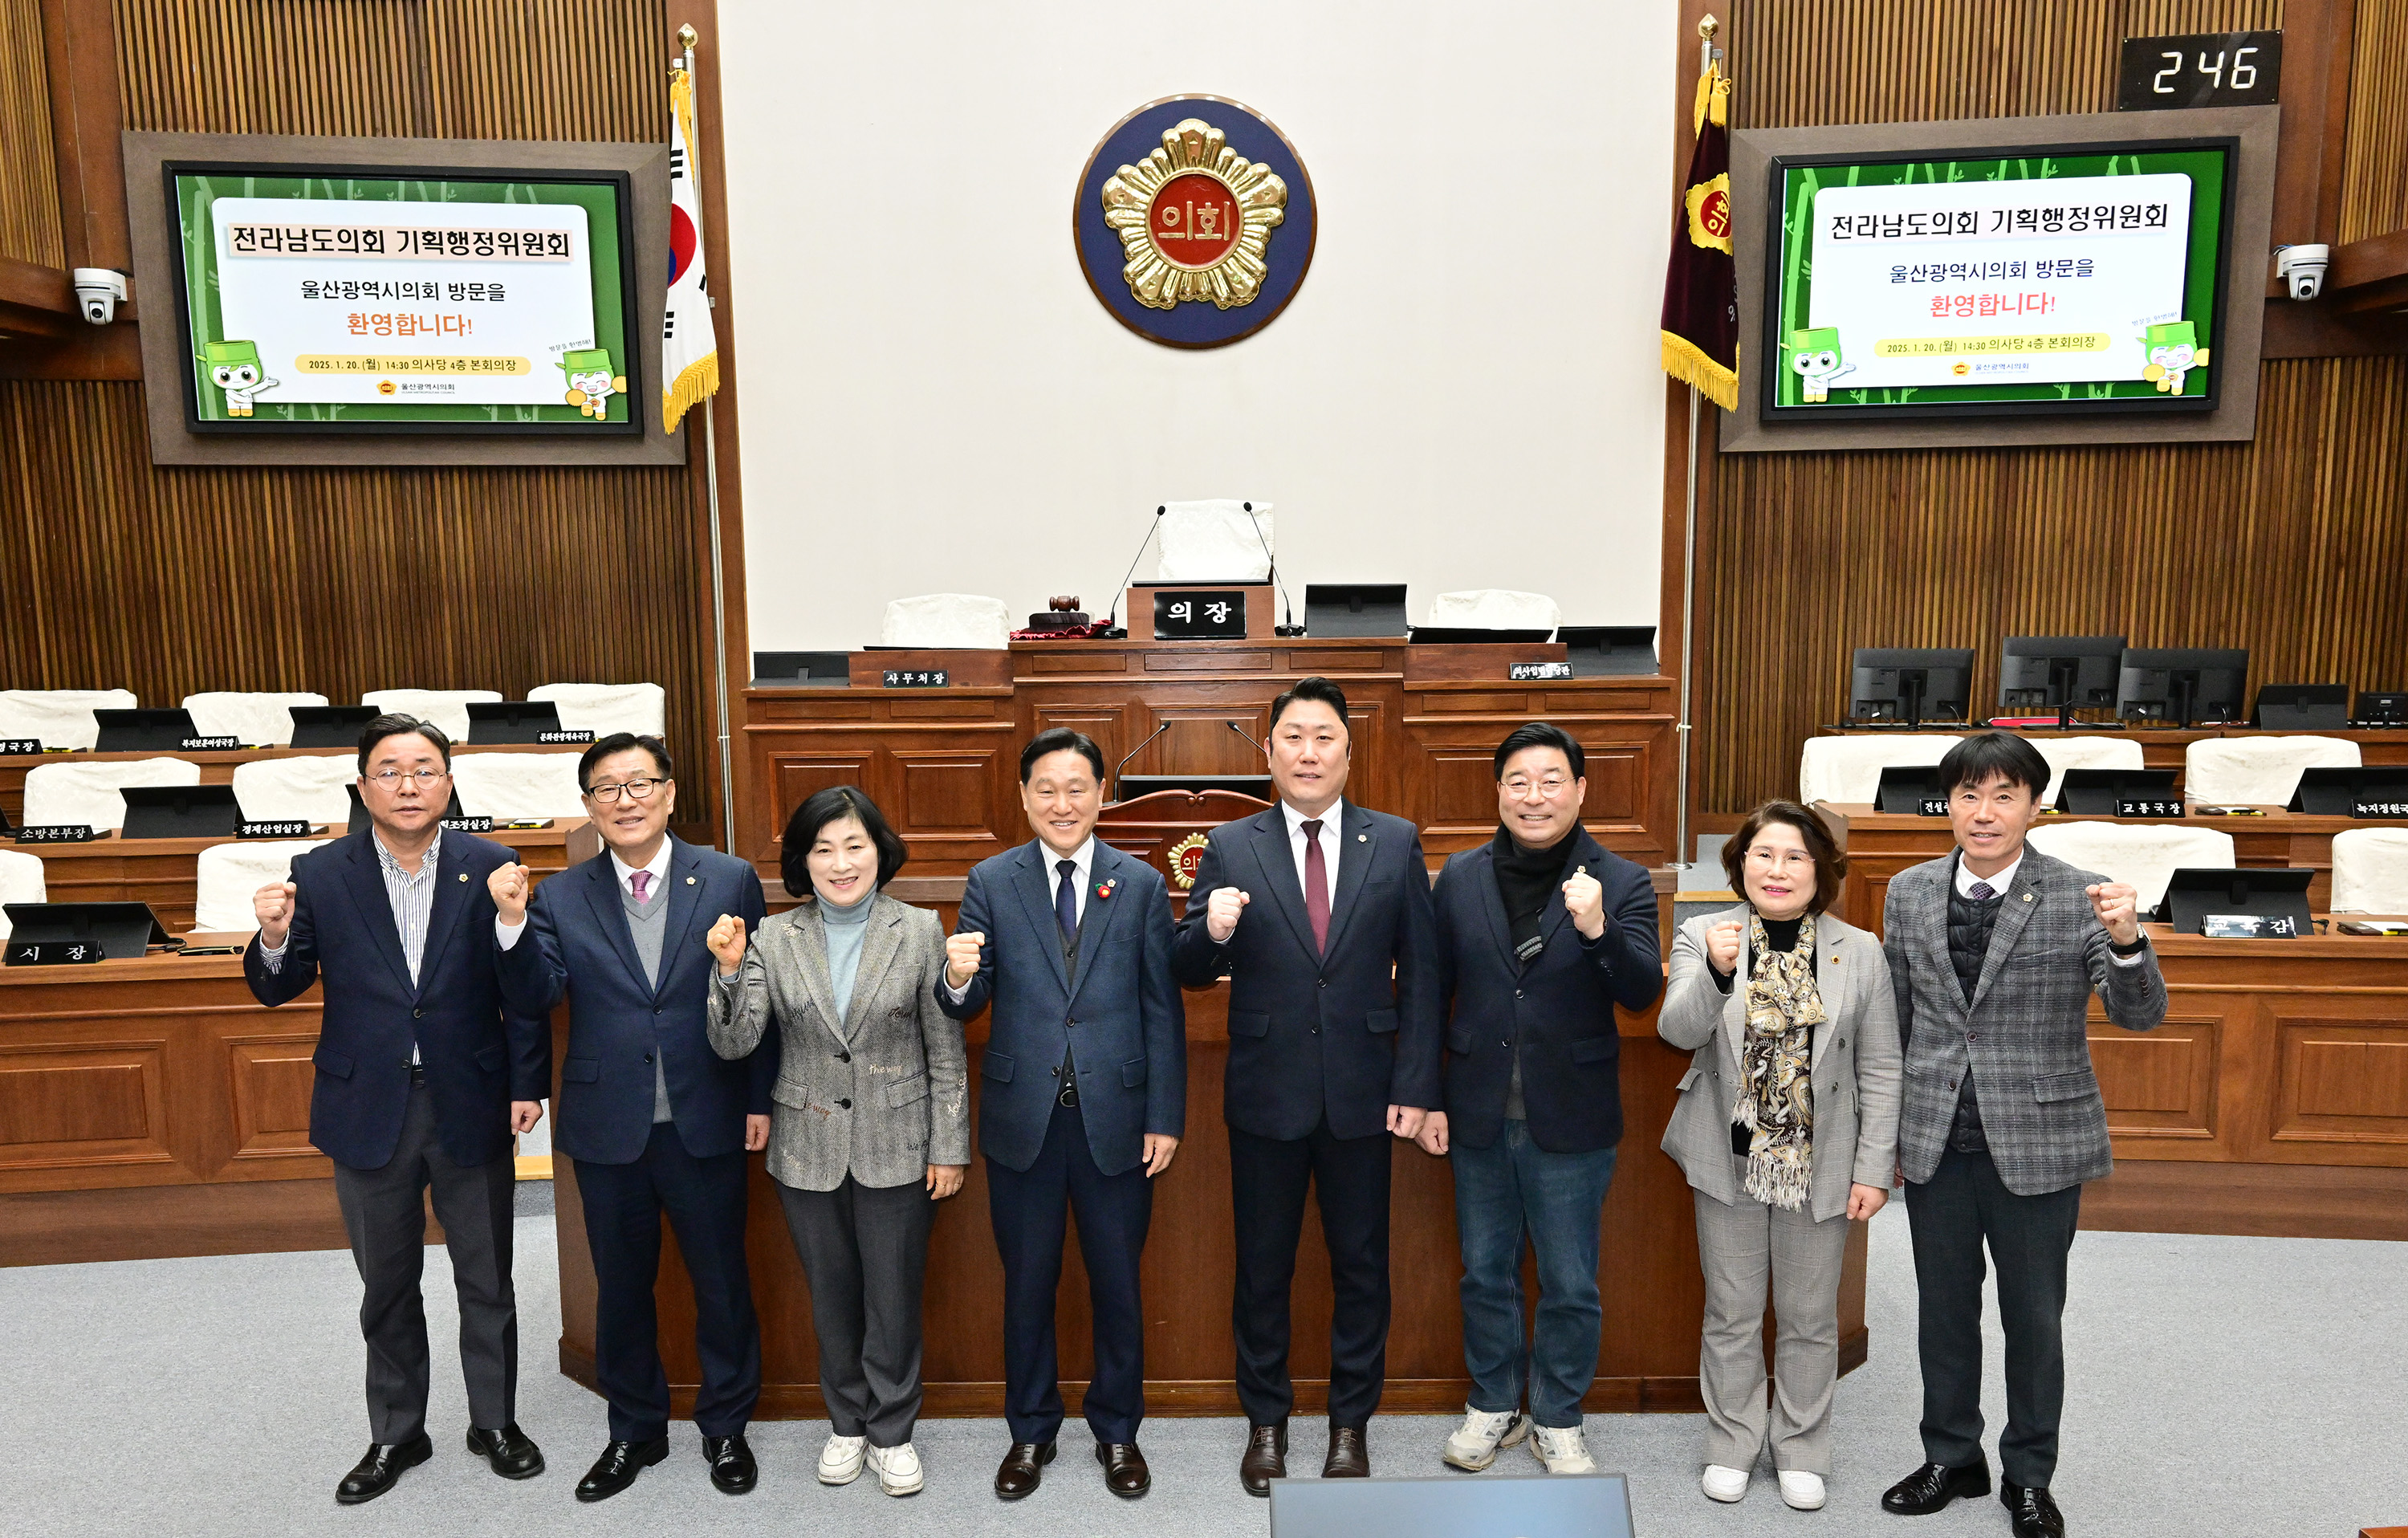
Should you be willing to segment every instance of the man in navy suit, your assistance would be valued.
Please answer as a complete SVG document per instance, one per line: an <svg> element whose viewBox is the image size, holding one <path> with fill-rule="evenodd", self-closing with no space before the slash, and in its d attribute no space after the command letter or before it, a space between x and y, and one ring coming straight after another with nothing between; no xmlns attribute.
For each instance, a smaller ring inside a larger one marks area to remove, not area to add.
<svg viewBox="0 0 2408 1538"><path fill-rule="evenodd" d="M1253 1429L1240 1470L1244 1488L1260 1496L1284 1473L1285 1425L1294 1399L1289 1369L1290 1290L1308 1186L1316 1186L1334 1292L1326 1477L1369 1474L1366 1430L1382 1394L1391 1304L1387 1269L1392 1137L1413 1138L1439 1097L1440 1044L1429 879L1414 826L1344 801L1352 744L1343 693L1326 678L1307 677L1273 701L1266 753L1281 805L1213 830L1200 859L1194 892L1174 949L1174 971L1191 988L1231 977L1225 1102L1229 1142L1238 1272L1233 1310L1238 1394Z"/></svg>
<svg viewBox="0 0 2408 1538"><path fill-rule="evenodd" d="M980 1146L986 1158L992 1220L1004 1267L1006 1410L1012 1441L994 1480L998 1497L1016 1501L1037 1488L1065 1412L1058 1386L1054 1310L1068 1213L1074 1212L1094 1317L1094 1369L1083 1407L1111 1493L1134 1499L1150 1489L1150 1472L1136 1441L1143 1411L1143 1327L1139 1268L1152 1211L1152 1179L1168 1168L1185 1127L1184 1005L1171 973L1172 924L1164 877L1094 838L1106 777L1102 751L1085 735L1057 727L1036 735L1020 755L1024 806L1037 839L975 866L968 878L937 999L947 1013L967 1021L992 1000L995 1012L981 1069Z"/></svg>
<svg viewBox="0 0 2408 1538"><path fill-rule="evenodd" d="M366 1294L361 1310L372 1445L337 1487L337 1501L352 1505L380 1496L433 1452L423 1426L429 1388L429 1349L421 1290L427 1193L445 1232L460 1309L460 1348L471 1417L466 1443L505 1478L540 1473L542 1455L514 1422L517 1329L512 1278L513 1133L533 1128L550 1081L549 1032L541 1017L509 1009L495 974L488 873L516 860L509 848L439 826L450 797L450 742L438 727L404 714L376 718L362 733L357 783L367 824L294 860L289 880L261 887L253 901L261 928L243 956L250 988L263 1005L283 1005L325 977L310 1121L310 1142L333 1160L336 1190Z"/></svg>
<svg viewBox="0 0 2408 1538"><path fill-rule="evenodd" d="M1584 748L1559 726L1535 721L1514 729L1495 751L1500 826L1491 842L1451 855L1435 887L1440 995L1450 1009L1445 1103L1426 1117L1419 1141L1431 1155L1451 1155L1464 1272L1460 1289L1471 1393L1465 1419L1440 1453L1447 1464L1477 1472L1530 1433L1533 1452L1551 1473L1594 1473L1583 1432L1582 1401L1596 1373L1603 1319L1597 1278L1602 1211L1622 1131L1615 1009L1644 1010L1661 991L1657 908L1647 871L1603 848L1580 824L1585 787ZM1519 1270L1526 1235L1536 1254L1540 1289L1535 1336L1526 1333Z"/></svg>
<svg viewBox="0 0 2408 1538"><path fill-rule="evenodd" d="M766 913L760 879L749 863L669 835L676 788L669 752L657 736L603 736L581 755L579 783L606 851L536 889L523 865L502 865L491 873L502 984L515 1009L544 1018L566 993L571 1013L553 1141L573 1162L596 1281L595 1373L609 1406L609 1440L575 1493L586 1502L615 1496L666 1454L670 1394L659 1355L654 1295L666 1209L694 1286L701 1376L694 1412L714 1487L732 1495L752 1489L758 1470L744 1433L760 1391L762 1353L746 1264L747 1152L766 1145L779 1051L772 1032L747 1062L724 1062L708 1043L707 1011L712 961L704 938L716 914L740 915L756 931Z"/></svg>

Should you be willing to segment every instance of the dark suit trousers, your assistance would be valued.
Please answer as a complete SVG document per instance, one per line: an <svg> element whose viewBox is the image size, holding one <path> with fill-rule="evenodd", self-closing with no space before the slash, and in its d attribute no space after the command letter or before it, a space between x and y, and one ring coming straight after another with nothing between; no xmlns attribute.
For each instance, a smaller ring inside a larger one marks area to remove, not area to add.
<svg viewBox="0 0 2408 1538"><path fill-rule="evenodd" d="M431 1359L421 1285L426 1240L424 1215L428 1194L446 1238L459 1309L459 1344L471 1425L492 1430L514 1422L517 1329L512 1268L514 1161L507 1155L478 1166L459 1166L444 1151L437 1134L431 1094L421 1081L410 1091L395 1153L384 1166L370 1171L334 1165L337 1196L364 1289L359 1323L367 1347L366 1393L373 1443L391 1445L409 1441L424 1429Z"/></svg>
<svg viewBox="0 0 2408 1538"><path fill-rule="evenodd" d="M834 1191L806 1191L778 1184L776 1188L809 1285L824 1400L835 1435L862 1436L882 1449L910 1444L922 1404L923 1301L929 1239L936 1205L923 1180L891 1187L862 1187L849 1174Z"/></svg>
<svg viewBox="0 0 2408 1538"><path fill-rule="evenodd" d="M987 1159L991 1216L1005 1272L1004 1338L1007 1419L1014 1443L1052 1443L1065 1416L1058 1377L1055 1310L1068 1214L1075 1213L1082 1258L1089 1279L1095 1367L1084 1397L1083 1415L1099 1444L1134 1444L1143 1414L1143 1319L1140 1297L1140 1262L1151 1217L1152 1184L1140 1164L1115 1175L1104 1175L1095 1163L1080 1110L1056 1106L1037 1159L1025 1172Z"/></svg>
<svg viewBox="0 0 2408 1538"><path fill-rule="evenodd" d="M1364 1429L1381 1401L1391 1307L1388 1265L1392 1136L1383 1130L1364 1138L1337 1139L1325 1119L1307 1139L1276 1141L1228 1128L1237 1268L1233 1317L1238 1396L1251 1424L1282 1424L1294 1406L1288 1365L1292 1284L1308 1186L1316 1187L1333 1287L1328 1416L1333 1427Z"/></svg>
<svg viewBox="0 0 2408 1538"><path fill-rule="evenodd" d="M2006 1481L2042 1488L2052 1484L2066 1382L2060 1323L2067 1293L2068 1258L2077 1227L2081 1186L2026 1197L2005 1188L1988 1154L1947 1150L1927 1183L1908 1182L1906 1191L1919 1301L1919 1346L1924 1392L1922 1435L1928 1460L1957 1468L1984 1462L1982 1413L1984 1243L1996 1269L2002 1328L2008 1424L2000 1440L2000 1463Z"/></svg>
<svg viewBox="0 0 2408 1538"><path fill-rule="evenodd" d="M745 1258L747 1157L739 1150L699 1159L689 1153L673 1123L655 1123L643 1154L625 1165L573 1161L596 1284L595 1373L608 1403L610 1439L651 1440L666 1435L672 1405L658 1349L655 1295L661 1251L661 1217L666 1210L694 1289L700 1381L693 1417L704 1436L725 1437L742 1433L752 1415L762 1382L761 1344Z"/></svg>

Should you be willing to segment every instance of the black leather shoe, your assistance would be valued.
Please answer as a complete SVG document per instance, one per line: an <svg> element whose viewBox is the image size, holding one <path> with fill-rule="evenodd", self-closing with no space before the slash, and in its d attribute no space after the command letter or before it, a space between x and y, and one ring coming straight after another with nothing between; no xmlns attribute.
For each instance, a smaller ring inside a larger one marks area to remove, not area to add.
<svg viewBox="0 0 2408 1538"><path fill-rule="evenodd" d="M374 1499L393 1488L405 1470L427 1462L434 1454L430 1438L423 1431L408 1441L394 1445L371 1445L360 1461L338 1483L336 1498L341 1505L358 1504Z"/></svg>
<svg viewBox="0 0 2408 1538"><path fill-rule="evenodd" d="M1362 1429L1332 1427L1322 1477L1368 1477L1370 1473L1365 1433Z"/></svg>
<svg viewBox="0 0 2408 1538"><path fill-rule="evenodd" d="M998 1499L1012 1501L1024 1498L1037 1488L1041 1481L1043 1466L1052 1462L1056 1455L1056 1444L1049 1442L1042 1444L1012 1444L999 1465L993 1483Z"/></svg>
<svg viewBox="0 0 2408 1538"><path fill-rule="evenodd" d="M545 1467L542 1455L537 1445L513 1422L498 1430L492 1430L471 1428L466 1434L467 1450L487 1459L494 1473L505 1478L524 1479L539 1474Z"/></svg>
<svg viewBox="0 0 2408 1538"><path fill-rule="evenodd" d="M629 1488L642 1469L660 1463L667 1456L668 1445L666 1436L643 1441L611 1440L577 1487L574 1495L580 1502L595 1502L612 1497Z"/></svg>
<svg viewBox="0 0 2408 1538"><path fill-rule="evenodd" d="M1893 1515L1918 1516L1938 1513L1957 1498L1987 1495L1992 1488L1988 1468L1985 1462L1956 1469L1938 1463L1928 1463L1889 1488L1882 1498L1883 1508Z"/></svg>
<svg viewBox="0 0 2408 1538"><path fill-rule="evenodd" d="M724 1438L703 1437L704 1455L710 1467L710 1483L724 1493L738 1495L750 1492L757 1484L757 1464L743 1433Z"/></svg>
<svg viewBox="0 0 2408 1538"><path fill-rule="evenodd" d="M2062 1516L2045 1487L2023 1487L2000 1479L2000 1499L2010 1513L2014 1538L2064 1538L2065 1529Z"/></svg>
<svg viewBox="0 0 2408 1538"><path fill-rule="evenodd" d="M1150 1471L1143 1455L1136 1444L1106 1444L1098 1442L1096 1454L1104 1470L1107 1487L1112 1494L1126 1499L1143 1497L1151 1488Z"/></svg>
<svg viewBox="0 0 2408 1538"><path fill-rule="evenodd" d="M1284 1455L1286 1443L1285 1425L1259 1425L1252 1427L1247 1449L1241 1459L1240 1471L1241 1482L1248 1494L1268 1499L1271 1480L1285 1477Z"/></svg>

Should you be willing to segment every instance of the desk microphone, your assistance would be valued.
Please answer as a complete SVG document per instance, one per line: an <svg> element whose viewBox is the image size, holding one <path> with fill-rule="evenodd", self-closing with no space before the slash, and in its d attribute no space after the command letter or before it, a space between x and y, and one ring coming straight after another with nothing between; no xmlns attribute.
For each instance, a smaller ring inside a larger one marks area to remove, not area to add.
<svg viewBox="0 0 2408 1538"><path fill-rule="evenodd" d="M1125 593L1135 568L1158 528L1159 522L1167 510L1167 505L1158 505L1154 510L1155 524L1149 525L1130 564L1122 582L1115 590L1104 630L1106 639L1122 639L1125 637L1125 630L1117 626L1117 606L1120 597Z"/></svg>
<svg viewBox="0 0 2408 1538"><path fill-rule="evenodd" d="M1275 627L1275 634L1283 637L1296 637L1304 635L1304 628L1294 624L1292 604L1277 573L1276 561L1260 528L1259 521L1249 499L1242 504L1243 510L1248 513L1268 562L1271 579L1278 587L1282 597L1286 623Z"/></svg>
<svg viewBox="0 0 2408 1538"><path fill-rule="evenodd" d="M1154 740L1168 730L1171 722L1166 719L1152 734L1120 760L1113 772L1112 781L1116 795L1121 778L1121 772L1132 759Z"/></svg>
<svg viewBox="0 0 2408 1538"><path fill-rule="evenodd" d="M1233 721L1225 720L1224 724L1229 729L1239 735L1255 748L1258 753L1263 753L1268 755L1263 744L1247 734Z"/></svg>

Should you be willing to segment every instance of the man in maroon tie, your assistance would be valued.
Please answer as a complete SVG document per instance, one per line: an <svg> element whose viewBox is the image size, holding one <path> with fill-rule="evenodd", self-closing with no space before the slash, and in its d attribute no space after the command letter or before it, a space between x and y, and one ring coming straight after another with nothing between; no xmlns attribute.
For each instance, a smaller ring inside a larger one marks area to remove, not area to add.
<svg viewBox="0 0 2408 1538"><path fill-rule="evenodd" d="M1200 989L1229 976L1229 1053L1225 1080L1237 1258L1233 1323L1238 1392L1253 1430L1240 1468L1245 1488L1260 1496L1283 1473L1287 1418L1295 1402L1289 1370L1290 1292L1308 1188L1316 1188L1334 1293L1326 1477L1369 1473L1366 1430L1381 1396L1389 1315L1388 1223L1392 1138L1413 1138L1440 1091L1440 1032L1430 882L1414 826L1345 801L1351 739L1343 693L1328 680L1309 676L1272 701L1266 753L1281 804L1211 833L1171 960L1181 984Z"/></svg>

